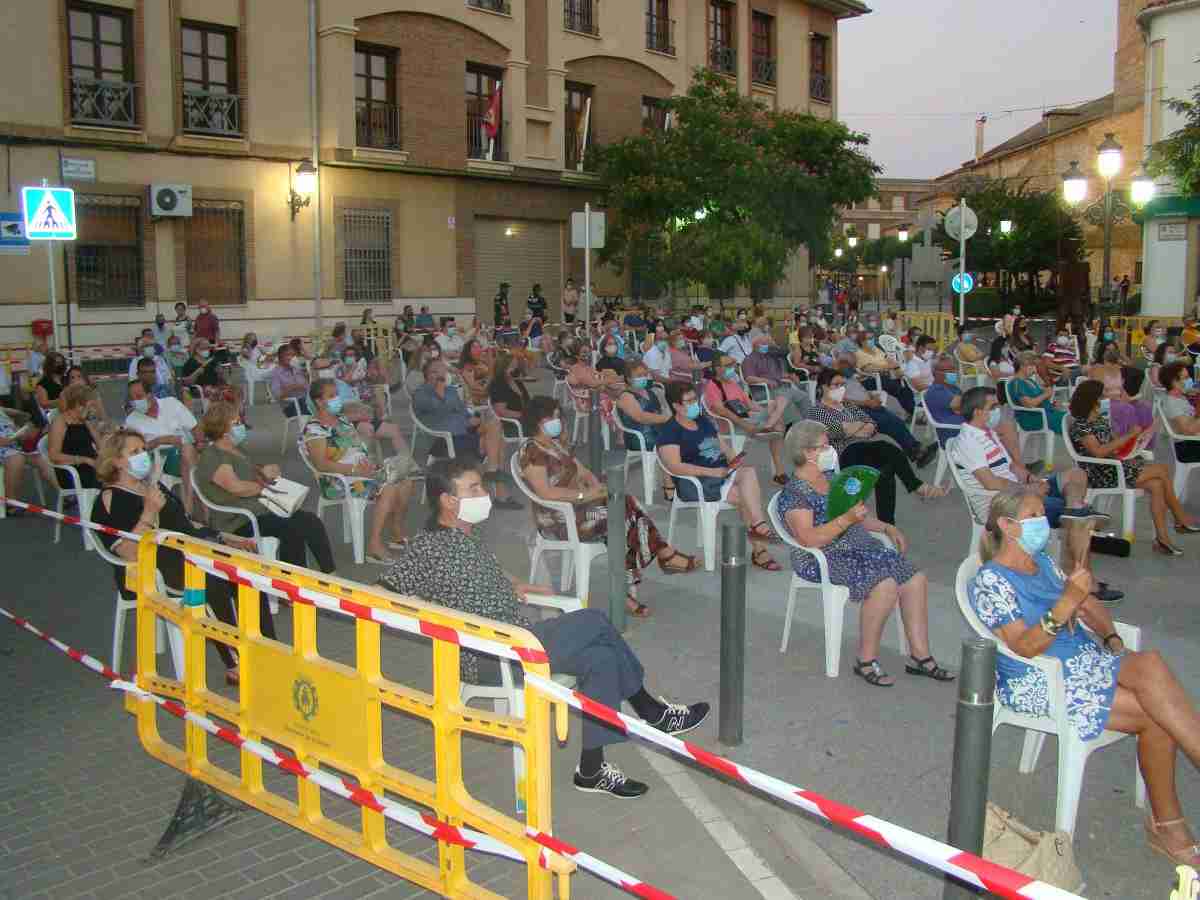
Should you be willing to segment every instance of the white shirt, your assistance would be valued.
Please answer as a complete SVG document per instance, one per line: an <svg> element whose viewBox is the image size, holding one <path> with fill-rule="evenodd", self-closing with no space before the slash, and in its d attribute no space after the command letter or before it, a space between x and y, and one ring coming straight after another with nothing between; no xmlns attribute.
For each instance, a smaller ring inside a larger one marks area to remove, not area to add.
<svg viewBox="0 0 1200 900"><path fill-rule="evenodd" d="M435 336L435 341L445 354L460 354L464 345L464 340L458 335L439 334Z"/></svg>
<svg viewBox="0 0 1200 900"><path fill-rule="evenodd" d="M981 429L964 422L958 435L948 443L951 463L957 465L968 501L978 522L986 522L990 506L991 492L982 486L975 475L976 471L986 468L997 478L1014 482L1018 481L1010 469L1010 460L1003 447L989 429Z"/></svg>
<svg viewBox="0 0 1200 900"><path fill-rule="evenodd" d="M753 349L751 339L747 336L735 335L727 336L720 344L719 349L721 352L734 358L738 364L742 363Z"/></svg>
<svg viewBox="0 0 1200 900"><path fill-rule="evenodd" d="M197 424L197 420L186 406L175 398L158 399L158 414L154 417L135 411L130 413L126 420L126 426L139 432L148 440L173 436L184 436L187 440Z"/></svg>
<svg viewBox="0 0 1200 900"><path fill-rule="evenodd" d="M665 380L669 378L671 366L670 350L661 350L656 342L642 357L642 361L651 372Z"/></svg>
<svg viewBox="0 0 1200 900"><path fill-rule="evenodd" d="M911 381L932 382L933 377L932 370L932 360L924 360L914 353L912 356L903 363L902 368L903 374Z"/></svg>
<svg viewBox="0 0 1200 900"><path fill-rule="evenodd" d="M162 355L155 355L153 358L156 370L156 382L160 385L168 385L172 383L173 378L173 374L170 366ZM137 379L137 366L140 360L144 358L140 353L132 359L129 366L128 377L130 381Z"/></svg>

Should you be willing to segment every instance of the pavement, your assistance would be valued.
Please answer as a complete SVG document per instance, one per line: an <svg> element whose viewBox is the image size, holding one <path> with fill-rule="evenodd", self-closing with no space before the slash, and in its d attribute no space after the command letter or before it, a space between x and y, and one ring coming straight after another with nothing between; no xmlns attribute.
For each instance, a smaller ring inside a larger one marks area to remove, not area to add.
<svg viewBox="0 0 1200 900"><path fill-rule="evenodd" d="M153 865L144 862L174 811L184 777L144 754L119 699L94 676L10 625L0 632L0 674L4 709L0 737L0 898L138 897L423 897L429 893L253 810ZM706 748L934 838L946 836L955 687L904 676L892 626L885 630L882 663L899 681L890 691L871 687L850 673L858 620L852 608L846 618L840 677L825 678L822 612L815 592L800 595L787 654L778 651L790 574L782 572L749 571L748 591L745 739L739 747L723 748L717 739L720 615L720 572L667 577L655 567L646 573L641 596L655 611L649 620L630 621L628 639L646 665L648 689L681 701L711 700L715 714L690 737ZM942 897L939 874L655 750L629 744L610 750L609 759L652 787L646 799L623 803L578 793L568 783L578 752L578 718L574 718L570 746L553 754L555 834L679 897L855 900ZM0 564L11 577L1 603L69 643L107 659L111 640L113 591L109 569L68 530L55 546L49 521L0 521ZM1134 742L1125 740L1090 758L1074 847L1090 897L1168 898L1174 868L1146 848L1133 798ZM1130 593L1116 617L1143 627L1147 646L1161 650L1193 695L1200 694L1200 665L1196 667L1200 538L1186 538L1187 556L1170 560L1150 554L1149 510L1138 503L1138 541L1131 559L1095 558L1098 575ZM931 642L940 661L955 667L966 630L953 597L953 577L971 534L964 500L956 493L928 504L901 494L897 523L912 539L911 557L930 578ZM1037 829L1053 828L1056 767L1052 743L1029 777L1016 773L1021 735L1007 727L994 736L989 797ZM469 789L498 809L512 812L511 756L505 749L472 740L464 751ZM494 512L484 531L510 572L527 575L528 511ZM385 750L419 773L433 771L428 742L408 720L384 728ZM521 870L505 861L468 854L471 877L503 897L524 896ZM263 463L277 459L282 418L275 408L253 407L249 452ZM384 667L421 687L429 678L427 656L388 637ZM352 657L354 636L346 621L322 616L318 640L324 655ZM379 569L354 566L338 522L330 520L340 575L371 583ZM1185 812L1200 805L1200 777L1185 759L1177 772ZM624 896L591 875L574 877L573 894L584 899ZM404 850L428 859L432 844L423 838L395 833ZM592 571L593 605L606 606L604 559ZM693 516L686 516L676 536L686 553L696 547ZM288 477L308 480L293 450L283 464ZM751 458L766 481L767 449L752 443ZM667 513L660 496L650 512L665 532ZM426 508L413 506L409 526L419 528ZM126 626L126 668L131 657L133 626ZM113 386L105 387L110 410L117 408ZM1200 484L1188 508L1200 513ZM355 812L332 806L339 818ZM1060 442L1055 461L1067 460Z"/></svg>

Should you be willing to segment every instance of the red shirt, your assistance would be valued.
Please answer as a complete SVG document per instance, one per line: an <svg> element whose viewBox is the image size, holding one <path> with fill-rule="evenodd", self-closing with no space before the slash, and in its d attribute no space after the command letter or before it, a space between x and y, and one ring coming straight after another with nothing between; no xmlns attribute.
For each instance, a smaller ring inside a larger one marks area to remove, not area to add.
<svg viewBox="0 0 1200 900"><path fill-rule="evenodd" d="M206 339L211 343L215 343L219 338L219 321L215 314L210 311L206 314L202 313L195 318L193 329L193 337L202 338Z"/></svg>

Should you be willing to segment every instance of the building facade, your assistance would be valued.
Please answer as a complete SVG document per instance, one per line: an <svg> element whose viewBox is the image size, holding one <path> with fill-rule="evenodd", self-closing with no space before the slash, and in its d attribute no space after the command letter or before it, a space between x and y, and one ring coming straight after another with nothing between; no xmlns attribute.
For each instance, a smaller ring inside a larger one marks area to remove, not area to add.
<svg viewBox="0 0 1200 900"><path fill-rule="evenodd" d="M1157 179L1156 196L1147 206L1144 213L1143 244L1144 263L1143 314L1171 316L1200 312L1200 195L1184 196L1169 176ZM1144 119L1146 149L1186 125L1183 117L1169 109L1165 102L1172 99L1189 99L1200 79L1200 0L1167 0L1149 5L1137 18L1146 47L1145 83L1147 100Z"/></svg>
<svg viewBox="0 0 1200 900"><path fill-rule="evenodd" d="M320 301L326 318L351 318L369 306L380 316L428 303L435 313L490 316L499 282L510 281L515 316L535 281L551 301L554 316L564 278L583 276L582 252L570 249L569 214L598 196L597 183L582 165L586 148L663 125L659 101L684 91L696 66L714 67L767 105L835 117L838 20L868 11L856 0L380 0L319 0L316 28L318 186L307 207L291 203L300 161L312 156L308 12L306 0L44 0L4 4L0 69L10 87L0 98L2 213L19 211L21 186L62 183L77 190L79 237L55 252L62 326L69 306L74 343L114 343L178 300L211 302L234 333L296 334L310 329L315 304L313 216L319 216ZM35 243L30 252L0 256L0 344L26 340L30 319L47 316L47 249ZM598 293L629 295L631 275L600 271L593 276ZM783 292L808 294L807 258L801 253Z"/></svg>

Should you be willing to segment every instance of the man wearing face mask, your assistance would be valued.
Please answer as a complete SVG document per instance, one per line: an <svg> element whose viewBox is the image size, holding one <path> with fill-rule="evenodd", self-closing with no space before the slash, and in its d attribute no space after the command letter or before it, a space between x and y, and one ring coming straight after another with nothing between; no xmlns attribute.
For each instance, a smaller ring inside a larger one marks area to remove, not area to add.
<svg viewBox="0 0 1200 900"><path fill-rule="evenodd" d="M523 604L536 604L536 596L551 594L550 588L528 584L505 572L496 556L477 535L476 527L488 518L491 504L481 474L470 460L452 459L437 462L428 472L427 491L431 514L428 531L411 539L401 555L380 580L380 586L399 594L411 595L467 613L527 629L543 644L552 672L576 675L578 691L617 710L626 701L640 718L665 733L679 735L698 727L708 715L709 704L678 705L652 696L645 690L644 669L634 653L601 611L586 608L533 623L522 611ZM583 718L581 757L572 782L577 790L628 799L644 795L649 787L628 777L605 760L604 746L625 740L625 734L586 714ZM498 659L464 649L459 659L462 680L475 684L499 683Z"/></svg>
<svg viewBox="0 0 1200 900"><path fill-rule="evenodd" d="M933 376L932 363L936 353L936 342L934 338L928 335L922 335L914 340L910 345L912 353L907 353L902 369L903 373L913 390L918 392L927 390L933 383Z"/></svg>
<svg viewBox="0 0 1200 900"><path fill-rule="evenodd" d="M297 415L312 415L307 399L309 379L302 362L295 350L290 344L284 344L277 353L277 364L271 371L269 381L273 395L280 404L286 417L291 418Z"/></svg>
<svg viewBox="0 0 1200 900"><path fill-rule="evenodd" d="M643 355L643 361L654 380L662 384L668 383L671 379L670 373L671 365L670 343L666 328L660 325L656 329L653 336L653 342Z"/></svg>
<svg viewBox="0 0 1200 900"><path fill-rule="evenodd" d="M734 324L734 333L723 340L719 347L721 352L731 357L739 364L752 352L752 343L749 335L750 325L742 312Z"/></svg>
<svg viewBox="0 0 1200 900"><path fill-rule="evenodd" d="M457 360L461 353L464 342L458 331L456 323L453 317L443 317L442 322L442 330L435 335L435 340L445 357L452 362Z"/></svg>
<svg viewBox="0 0 1200 900"><path fill-rule="evenodd" d="M184 506L190 517L193 513L193 499L189 475L197 460L196 443L203 439L197 420L185 405L173 397L157 398L152 390L153 372L148 365L139 367L138 379L129 383L126 426L136 430L146 439L146 448L151 451L161 447L166 448L165 472L181 479Z"/></svg>
<svg viewBox="0 0 1200 900"><path fill-rule="evenodd" d="M934 360L934 384L926 391L925 402L931 416L939 425L960 426L965 422L962 412L962 392L958 384L957 363L950 355L943 355ZM1043 465L1041 461L1033 462L1026 467L1021 461L1018 430L1011 411L1006 405L1002 410L1000 424L993 430L1010 458L1012 469L1023 483L1032 474L1040 471ZM937 429L937 439L944 448L950 439L956 436L957 431L948 429Z"/></svg>
<svg viewBox="0 0 1200 900"><path fill-rule="evenodd" d="M152 329L152 336L154 341L159 347L164 348L167 346L168 340L173 332L171 328L167 325L166 317L162 313L158 313L155 319L155 323Z"/></svg>
<svg viewBox="0 0 1200 900"><path fill-rule="evenodd" d="M154 381L148 387L158 398L172 396L174 392L172 368L163 355L159 354L152 338L143 337L139 345L139 353L129 362L128 377L130 381L140 378L142 372L148 369L154 371Z"/></svg>
<svg viewBox="0 0 1200 900"><path fill-rule="evenodd" d="M987 522L991 498L995 493L1016 494L1034 493L1041 498L1052 529L1064 528L1065 537L1061 565L1069 571L1088 567L1091 531L1094 525L1107 523L1111 517L1095 510L1085 502L1087 479L1085 473L1077 467L1058 472L1045 479L1027 474L1022 478L1014 473L1010 457L998 440L995 432L1000 423L1001 413L993 388L976 386L962 395L962 410L965 421L959 434L948 446L951 464L957 467L968 502L978 522ZM1099 583L1097 593L1102 603L1115 603L1123 597L1123 593L1109 589L1106 584Z"/></svg>
<svg viewBox="0 0 1200 900"><path fill-rule="evenodd" d="M219 342L220 334L220 325L219 320L206 301L202 301L200 305L200 313L193 322L192 329L194 337L204 339L214 346Z"/></svg>

